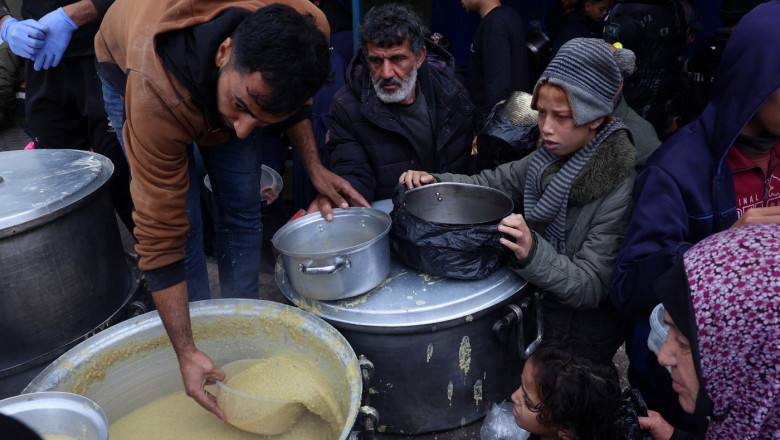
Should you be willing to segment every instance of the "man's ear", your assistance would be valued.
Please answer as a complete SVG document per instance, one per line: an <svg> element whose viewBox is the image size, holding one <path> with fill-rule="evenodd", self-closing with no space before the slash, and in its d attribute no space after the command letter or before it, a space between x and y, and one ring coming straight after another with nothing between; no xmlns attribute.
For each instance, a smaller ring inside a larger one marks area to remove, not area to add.
<svg viewBox="0 0 780 440"><path fill-rule="evenodd" d="M215 62L217 67L222 68L229 62L232 48L232 39L229 37L222 42L218 48L217 52L215 56Z"/></svg>
<svg viewBox="0 0 780 440"><path fill-rule="evenodd" d="M427 50L424 44L416 61L416 68L419 69L424 61L427 53Z"/></svg>
<svg viewBox="0 0 780 440"><path fill-rule="evenodd" d="M560 428L562 429L558 429L557 434L557 438L561 440L571 440L574 438L573 437L569 431L569 430Z"/></svg>

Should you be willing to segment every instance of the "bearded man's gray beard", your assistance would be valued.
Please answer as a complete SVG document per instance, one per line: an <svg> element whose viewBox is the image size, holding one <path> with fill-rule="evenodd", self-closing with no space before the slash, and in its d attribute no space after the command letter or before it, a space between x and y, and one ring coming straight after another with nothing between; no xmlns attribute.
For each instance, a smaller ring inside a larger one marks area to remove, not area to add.
<svg viewBox="0 0 780 440"><path fill-rule="evenodd" d="M372 85L378 97L383 103L390 104L399 103L407 100L414 90L416 85L417 73L417 67L415 66L411 72L409 78L406 80L401 80L395 77L388 79L381 79L377 81L371 76ZM390 93L386 91L381 87L389 84L395 84L401 86Z"/></svg>

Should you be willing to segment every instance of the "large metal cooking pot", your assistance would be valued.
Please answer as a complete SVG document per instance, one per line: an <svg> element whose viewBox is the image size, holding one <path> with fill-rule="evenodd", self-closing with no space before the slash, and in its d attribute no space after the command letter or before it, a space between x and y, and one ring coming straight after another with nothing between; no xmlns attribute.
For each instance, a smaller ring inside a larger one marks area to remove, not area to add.
<svg viewBox="0 0 780 440"><path fill-rule="evenodd" d="M405 192L405 206L408 211L420 219L434 223L456 225L467 225L495 223L513 212L514 205L512 199L501 191L490 187L462 183L445 182L422 186Z"/></svg>
<svg viewBox="0 0 780 440"><path fill-rule="evenodd" d="M318 315L338 328L357 353L371 359L375 369L369 390L370 404L379 412L379 432L413 434L445 430L460 427L483 417L491 404L508 398L519 386L524 356L517 345L518 321L531 321L516 315L512 325L499 324L507 315L508 306L530 313L523 291L526 283L513 272L504 268L481 280L465 281L439 277L416 271L393 261L388 278L378 287L360 297L337 301L317 301L301 296L291 287L285 265L277 264L276 278L282 292L291 302Z"/></svg>
<svg viewBox="0 0 780 440"><path fill-rule="evenodd" d="M0 354L0 396L18 394L22 387L49 362L90 333L106 325L128 300L137 284L126 261L107 182L113 171L113 164L105 157L94 153L72 150L23 150L0 152Z"/></svg>
<svg viewBox="0 0 780 440"><path fill-rule="evenodd" d="M358 361L351 347L333 327L309 312L274 302L244 299L202 300L190 305L190 314L196 344L218 365L246 358L261 358L282 351L290 351L303 354L315 361L336 391L347 420L339 439L345 440L349 435L359 410L362 386ZM150 312L111 327L76 346L52 363L24 389L24 393L51 390L73 392L90 398L101 406L112 423L133 410L160 398L183 389L177 359L157 312ZM204 417L212 417L204 411Z"/></svg>
<svg viewBox="0 0 780 440"><path fill-rule="evenodd" d="M283 264L291 269L289 275L290 281L299 293L310 298L325 300L332 300L352 297L363 293L375 287L386 278L390 263L390 250L388 234L391 226L390 216L381 210L370 208L350 208L334 211L334 221L328 222L318 213L307 215L285 225L274 234L272 241L275 248L280 252Z"/></svg>

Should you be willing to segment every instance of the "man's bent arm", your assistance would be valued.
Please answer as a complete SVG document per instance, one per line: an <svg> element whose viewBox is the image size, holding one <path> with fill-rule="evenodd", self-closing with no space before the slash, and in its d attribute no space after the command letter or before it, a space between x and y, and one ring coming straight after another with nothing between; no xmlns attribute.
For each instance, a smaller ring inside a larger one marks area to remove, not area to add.
<svg viewBox="0 0 780 440"><path fill-rule="evenodd" d="M224 372L217 368L206 354L198 350L195 345L190 320L186 280L169 287L151 293L162 321L176 353L178 359L186 393L201 405L224 421L225 416L221 409L217 406L215 398L204 390L205 384L212 384L217 380L224 380L225 376Z"/></svg>
<svg viewBox="0 0 780 440"><path fill-rule="evenodd" d="M102 17L92 0L82 0L63 7L63 10L78 27L81 27L82 25L96 21Z"/></svg>

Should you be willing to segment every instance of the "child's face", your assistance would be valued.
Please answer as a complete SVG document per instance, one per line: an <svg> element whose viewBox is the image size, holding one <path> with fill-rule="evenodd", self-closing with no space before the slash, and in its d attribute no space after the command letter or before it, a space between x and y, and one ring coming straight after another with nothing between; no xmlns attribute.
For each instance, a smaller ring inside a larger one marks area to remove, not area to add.
<svg viewBox="0 0 780 440"><path fill-rule="evenodd" d="M538 124L544 147L557 156L566 156L574 153L586 145L593 137L603 118L580 126L575 125L571 108L568 101L566 93L561 88L548 84L542 84L539 88L537 104L538 116Z"/></svg>
<svg viewBox="0 0 780 440"><path fill-rule="evenodd" d="M584 5L584 14L592 20L599 22L605 17L609 9L610 0L602 0L593 2L586 1Z"/></svg>
<svg viewBox="0 0 780 440"><path fill-rule="evenodd" d="M532 357L526 361L523 371L520 388L512 394L511 399L514 404L513 413L516 424L521 428L533 434L538 435L544 438L556 434L556 428L541 424L537 418L538 412L535 408L539 404L540 400L538 393L538 385L536 379L536 366Z"/></svg>

